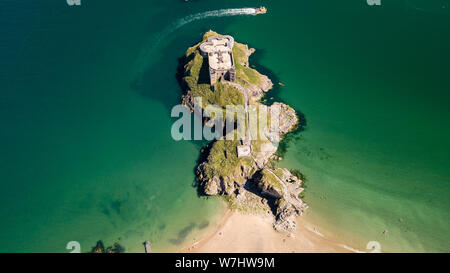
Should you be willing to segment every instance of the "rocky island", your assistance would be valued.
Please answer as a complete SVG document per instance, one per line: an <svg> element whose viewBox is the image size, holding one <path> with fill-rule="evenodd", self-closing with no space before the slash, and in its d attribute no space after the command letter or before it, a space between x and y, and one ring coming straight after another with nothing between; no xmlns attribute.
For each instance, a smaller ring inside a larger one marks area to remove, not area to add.
<svg viewBox="0 0 450 273"><path fill-rule="evenodd" d="M299 118L294 109L284 103L276 102L271 105L264 105L261 100L265 93L273 87L272 80L249 66L249 57L255 50L235 41L233 37L209 31L203 35L202 41L188 49L180 64L179 78L183 89L182 103L195 113L195 98L201 98L202 103L200 107L204 109L209 105L216 105L225 111L227 105L242 105L247 119L244 125L237 125L232 134L241 129L245 133L241 138L229 140L225 137L215 140L202 150L202 156L196 171L198 186L205 195L222 195L228 202L231 208L254 214L272 214L274 218L274 228L281 232L289 232L296 229L295 218L308 208L300 198L300 194L303 190L300 172L274 167L275 163L282 159L277 154L278 145L285 135L299 128ZM277 123L269 121L264 122L252 120L249 115L252 110L261 112L261 109L266 109L270 116L277 112ZM264 123L256 138L250 131ZM202 117L203 124L210 124L214 117ZM277 137L269 133L271 127L276 127Z"/></svg>

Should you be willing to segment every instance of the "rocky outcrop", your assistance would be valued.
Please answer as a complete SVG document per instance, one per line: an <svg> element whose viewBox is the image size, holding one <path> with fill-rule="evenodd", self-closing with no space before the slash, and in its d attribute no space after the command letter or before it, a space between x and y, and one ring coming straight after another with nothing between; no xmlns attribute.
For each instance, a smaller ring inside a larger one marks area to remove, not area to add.
<svg viewBox="0 0 450 273"><path fill-rule="evenodd" d="M261 74L256 71L258 74L258 84L253 84L248 82L243 79L239 78L239 80L245 82L249 92L249 96L255 101L256 101L262 98L265 92L266 92L273 88L273 84L269 77ZM249 67L249 59L252 54L256 51L253 47L249 49L247 45L240 45L242 46L245 53L245 58L243 58L240 62L241 65L245 67Z"/></svg>
<svg viewBox="0 0 450 273"><path fill-rule="evenodd" d="M274 203L276 206L276 210L274 228L281 232L290 232L296 229L296 217L301 215L303 211L307 210L307 205L299 198L299 194L304 190L301 187L302 181L291 173L289 170L280 168L273 170L266 168L259 173L258 180L258 186L261 191L261 194L270 198L275 199Z"/></svg>
<svg viewBox="0 0 450 273"><path fill-rule="evenodd" d="M278 205L275 218L274 229L278 231L283 233L287 233L291 232L295 230L297 225L295 220L297 216L301 215L301 211L299 211L296 207L289 203L284 199L280 199L278 202Z"/></svg>
<svg viewBox="0 0 450 273"><path fill-rule="evenodd" d="M286 169L271 169L267 167L269 161L274 158L280 141L284 135L296 129L298 125L299 119L294 109L284 103L276 102L269 107L271 115L279 108L278 133L273 133L267 128L263 128L263 137L247 139L251 145L251 156L243 158L237 156L236 148L242 144L240 140L231 141L225 140L219 140L215 141L205 157L207 159L198 165L196 172L198 184L206 195L224 195L230 203L231 207L253 212L260 211L267 213L274 212L274 229L283 232L293 231L296 227L295 217L299 216L307 207L299 197L302 181ZM256 51L236 42L234 50L240 53L235 55L235 61L240 64L240 75L243 79L238 76L236 82L223 82L225 87L233 87L244 94L245 108L247 112L250 105L263 105L258 102L268 90L273 87L272 81L266 76L249 67L249 57ZM187 87L182 97L182 103L194 111L194 95L201 96L203 100L213 104L218 101L219 95L227 95L226 91L213 96L208 92L219 92L198 82L202 58L196 52L196 45L188 50L186 56L191 56L189 63L183 65L185 72L183 80ZM209 31L204 37L211 35L220 35ZM252 125L248 125L249 131ZM221 108L226 106L220 104Z"/></svg>
<svg viewBox="0 0 450 273"><path fill-rule="evenodd" d="M113 246L108 246L110 247L105 248L103 243L101 240L97 242L95 247L92 248L91 253L121 253L125 252L125 250L120 244L116 242Z"/></svg>
<svg viewBox="0 0 450 273"><path fill-rule="evenodd" d="M301 215L308 207L299 197L300 193L304 190L301 186L302 182L299 178L295 176L288 170L280 168L272 171L279 179L279 180L284 186L284 192L283 197L276 201L277 207L277 211L276 211L274 227L277 230L281 232L290 232L296 229L296 217Z"/></svg>
<svg viewBox="0 0 450 273"><path fill-rule="evenodd" d="M194 99L191 93L187 93L182 95L182 100L181 104L185 106L192 112L194 112Z"/></svg>
<svg viewBox="0 0 450 273"><path fill-rule="evenodd" d="M197 176L197 180L206 195L213 196L213 195L224 194L230 195L240 191L244 186L248 179L250 179L256 170L256 166L248 166L244 164L240 165L236 170L228 175L221 175L223 176L216 175L211 177L207 174L206 167L209 161L205 161L198 166L196 172Z"/></svg>
<svg viewBox="0 0 450 273"><path fill-rule="evenodd" d="M255 101L259 100L265 95L263 94L271 89L272 89L273 85L272 81L265 75L261 75L259 79L260 81L258 85L255 85L248 83L247 84L249 92L249 96Z"/></svg>
<svg viewBox="0 0 450 273"><path fill-rule="evenodd" d="M295 130L297 128L299 120L295 110L291 107L283 103L279 102L275 102L270 108L273 109L278 108L280 109L279 126L278 130L280 135L284 135L290 132Z"/></svg>
<svg viewBox="0 0 450 273"><path fill-rule="evenodd" d="M103 253L105 252L105 248L102 241L98 241L96 244L96 246L92 248L91 253Z"/></svg>

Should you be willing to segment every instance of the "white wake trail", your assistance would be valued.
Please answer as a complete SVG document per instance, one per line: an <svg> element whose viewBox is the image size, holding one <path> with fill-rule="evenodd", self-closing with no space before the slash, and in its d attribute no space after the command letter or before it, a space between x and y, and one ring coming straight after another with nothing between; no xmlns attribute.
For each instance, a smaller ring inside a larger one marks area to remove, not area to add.
<svg viewBox="0 0 450 273"><path fill-rule="evenodd" d="M190 15L176 21L174 25L171 29L173 31L185 25L194 21L200 20L212 17L224 17L228 16L249 15L255 15L256 10L253 8L238 8L234 9L225 9L209 11Z"/></svg>
<svg viewBox="0 0 450 273"><path fill-rule="evenodd" d="M150 56L163 40L164 40L172 33L186 25L192 22L209 18L216 17L240 16L245 15L256 15L256 8L235 8L233 9L224 9L208 11L189 15L183 18L175 20L174 22L164 29L154 37L150 47L146 49L146 51L140 59L143 60L148 60L149 54Z"/></svg>
<svg viewBox="0 0 450 273"><path fill-rule="evenodd" d="M223 9L203 12L186 16L186 17L177 20L173 23L166 29L163 32L162 38L189 23L200 20L213 17L225 17L229 16L250 15L256 15L256 8L236 8L234 9Z"/></svg>

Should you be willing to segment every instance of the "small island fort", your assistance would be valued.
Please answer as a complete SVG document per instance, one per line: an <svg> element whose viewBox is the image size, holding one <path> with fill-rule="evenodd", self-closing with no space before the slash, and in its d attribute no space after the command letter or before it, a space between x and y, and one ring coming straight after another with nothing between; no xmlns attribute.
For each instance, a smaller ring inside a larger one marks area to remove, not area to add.
<svg viewBox="0 0 450 273"><path fill-rule="evenodd" d="M234 83L236 74L232 50L234 45L234 38L228 35L224 36L215 36L208 38L206 42L202 43L200 46L200 51L203 57L208 58L209 70L210 83L213 87L217 81L221 79L228 80Z"/></svg>
<svg viewBox="0 0 450 273"><path fill-rule="evenodd" d="M205 108L209 105L215 105L225 110L228 105L243 106L245 113L245 125L241 128L236 128L236 132L241 129L245 132L240 138L231 140L223 138L214 141L202 150L201 160L196 169L196 178L201 191L206 195L221 195L227 200L230 208L253 214L274 215L274 228L281 232L290 232L296 229L296 219L308 206L301 200L302 184L302 174L298 171L275 167L277 162L283 158L277 152L281 140L289 133L299 128L299 119L295 110L286 104L279 102L275 102L271 105L265 105L260 101L266 92L273 88L273 84L270 79L249 66L249 57L255 50L249 49L247 45L236 42L232 36L219 34L213 31L208 31L203 37L202 41L188 49L185 56L181 59L179 75L181 85L184 91L181 102L193 112L195 108L194 99L200 97L202 102L201 108ZM274 139L269 132L269 126L267 122L253 121L249 118L250 109L267 109L270 116L275 110L279 110L279 120L276 125L279 138ZM255 139L250 131L256 126L260 126L265 124ZM207 123L214 118L207 118L202 121Z"/></svg>

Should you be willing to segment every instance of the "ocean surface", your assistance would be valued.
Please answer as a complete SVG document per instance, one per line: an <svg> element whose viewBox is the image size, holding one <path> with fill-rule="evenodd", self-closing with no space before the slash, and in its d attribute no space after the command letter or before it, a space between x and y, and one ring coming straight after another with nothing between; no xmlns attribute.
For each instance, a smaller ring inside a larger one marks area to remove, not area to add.
<svg viewBox="0 0 450 273"><path fill-rule="evenodd" d="M65 248L69 241L79 241L82 253L88 251L101 239L107 247L118 241L129 252L143 252L143 241L150 240L154 251L173 251L188 245L217 224L227 206L218 198L199 197L194 186L194 172L203 142L175 141L171 138L171 108L179 103L181 91L175 77L179 57L209 29L234 36L237 40L257 49L250 61L260 71L269 75L276 85L267 97L287 103L303 114L307 122L304 130L289 137L288 147L280 166L300 169L306 176L305 200L311 207L304 216L326 235L351 247L364 250L369 241L379 241L382 251L450 252L450 74L450 2L446 0L381 1L381 6L369 6L365 0L338 1L304 0L255 1L157 0L102 1L81 0L81 6L70 6L63 0L34 1L2 0L0 7L0 252L70 252ZM252 16L246 8L262 6L268 7L268 14Z"/></svg>

